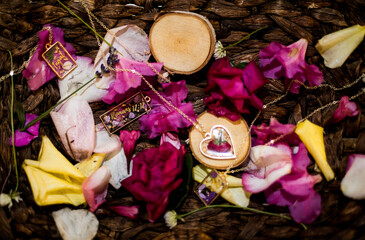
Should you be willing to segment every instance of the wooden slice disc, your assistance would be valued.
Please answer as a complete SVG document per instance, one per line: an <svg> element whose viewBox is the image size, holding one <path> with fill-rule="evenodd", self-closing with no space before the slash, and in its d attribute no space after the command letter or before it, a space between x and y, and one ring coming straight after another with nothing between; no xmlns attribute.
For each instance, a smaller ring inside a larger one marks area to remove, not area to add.
<svg viewBox="0 0 365 240"><path fill-rule="evenodd" d="M167 69L173 72L181 74L191 74L198 71L205 66L210 59L214 51L216 39L214 29L208 20L202 16L198 14L187 12L173 12L159 16L151 28L149 37L150 47L152 53L157 62L162 62Z"/></svg>
<svg viewBox="0 0 365 240"><path fill-rule="evenodd" d="M199 122L205 129L208 133L214 126L220 125L225 127L229 132L232 138L234 151L235 151L236 159L226 159L228 160L220 159L214 159L207 157L201 152L200 148L200 144L204 137L202 133L195 127L191 128L189 135L190 146L192 153L197 160L203 164L211 168L220 169L226 169L229 167L236 167L243 163L247 157L250 151L251 143L251 138L248 126L245 120L241 119L233 122L226 118L222 117L218 117L206 111L199 116L198 119Z"/></svg>

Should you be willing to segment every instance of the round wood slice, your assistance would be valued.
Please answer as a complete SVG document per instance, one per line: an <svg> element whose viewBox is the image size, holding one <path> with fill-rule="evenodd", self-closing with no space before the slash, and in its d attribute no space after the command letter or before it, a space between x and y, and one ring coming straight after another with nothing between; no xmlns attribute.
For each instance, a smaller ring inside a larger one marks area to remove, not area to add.
<svg viewBox="0 0 365 240"><path fill-rule="evenodd" d="M242 119L242 118L237 121L233 122L226 118L222 117L217 117L209 112L205 112L198 116L198 120L208 133L214 125L221 125L225 127L229 132L232 138L236 156L236 160L228 159L230 160L220 160L209 158L202 154L200 150L200 144L204 137L202 133L195 127L191 128L189 135L190 146L192 153L197 160L203 164L209 167L217 169L226 169L232 165L232 167L236 167L243 163L247 157L250 151L251 143L251 137L248 131L248 126L245 120Z"/></svg>
<svg viewBox="0 0 365 240"><path fill-rule="evenodd" d="M214 52L216 39L214 29L208 20L204 17L198 14L187 12L173 12L159 16L151 28L149 38L151 51L157 62L162 62L165 68L175 73L184 74L191 74L198 71L206 65Z"/></svg>

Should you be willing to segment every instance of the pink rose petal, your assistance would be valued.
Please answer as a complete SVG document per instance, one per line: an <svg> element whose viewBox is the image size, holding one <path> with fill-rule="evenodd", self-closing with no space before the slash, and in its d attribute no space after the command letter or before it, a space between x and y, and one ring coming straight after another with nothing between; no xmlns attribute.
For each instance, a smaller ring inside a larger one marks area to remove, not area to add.
<svg viewBox="0 0 365 240"><path fill-rule="evenodd" d="M168 142L178 149L180 149L181 145L180 141L177 134L172 133L168 132L161 134L160 145L161 145L166 142Z"/></svg>
<svg viewBox="0 0 365 240"><path fill-rule="evenodd" d="M92 111L89 105L86 100L81 97L77 95L72 97L64 103L53 110L50 114L55 125L58 133L61 138L62 142L68 153L71 157L78 161L84 160L89 158L94 151L96 139L95 134L95 125Z"/></svg>
<svg viewBox="0 0 365 240"><path fill-rule="evenodd" d="M93 212L102 204L106 201L105 198L107 194L107 190L109 181L111 177L110 169L106 166L102 166L91 175L87 178L85 180L82 185L83 193L86 200L90 208L90 211Z"/></svg>
<svg viewBox="0 0 365 240"><path fill-rule="evenodd" d="M291 155L275 147L259 145L251 148L250 159L249 163L247 167L248 171L242 174L242 183L246 191L254 193L260 192L266 189L275 182L282 177L290 173L292 166L292 162Z"/></svg>
<svg viewBox="0 0 365 240"><path fill-rule="evenodd" d="M28 79L28 84L31 90L36 90L56 76L56 75L43 59L41 54L46 51L45 45L49 43L49 31L45 29L38 33L39 39L38 43L38 47L36 51L26 67L22 73L24 78ZM63 38L63 33L62 29L53 26L47 23L44 27L50 27L52 31L52 44L58 41L61 43L74 59L76 60L75 50L71 44L65 42Z"/></svg>
<svg viewBox="0 0 365 240"><path fill-rule="evenodd" d="M102 123L100 123L95 126L96 132L96 144L94 150L95 153L109 153L120 150L122 145L121 144L120 138L116 134L112 134L110 135Z"/></svg>
<svg viewBox="0 0 365 240"><path fill-rule="evenodd" d="M361 199L365 199L365 184L364 186L365 176L364 172L365 166L365 155L361 154L353 154L349 156L347 171L344 177L341 182L341 189L344 195L350 198L359 200Z"/></svg>
<svg viewBox="0 0 365 240"><path fill-rule="evenodd" d="M121 130L120 133L120 140L122 141L123 145L124 152L127 158L127 169L129 169L130 162L133 156L134 152L135 144L136 142L139 138L141 134L140 131L133 130L131 131L125 130Z"/></svg>
<svg viewBox="0 0 365 240"><path fill-rule="evenodd" d="M306 39L301 39L288 46L285 46L279 43L273 42L267 47L260 50L260 66L263 73L265 77L270 78L285 78L285 82L287 86L295 79L304 83L307 79L310 86L317 86L322 83L323 79L323 74L316 65L310 65L305 62L305 56L308 43ZM300 83L293 82L290 89L290 92L295 93L299 93Z"/></svg>
<svg viewBox="0 0 365 240"><path fill-rule="evenodd" d="M136 219L139 212L139 206L111 206L110 209L122 216L126 217L130 219L135 220Z"/></svg>
<svg viewBox="0 0 365 240"><path fill-rule="evenodd" d="M356 103L352 102L349 101L349 97L348 96L345 96L341 97L338 108L335 111L329 123L337 123L343 120L344 118L349 117L353 117L358 115L359 111L358 111Z"/></svg>

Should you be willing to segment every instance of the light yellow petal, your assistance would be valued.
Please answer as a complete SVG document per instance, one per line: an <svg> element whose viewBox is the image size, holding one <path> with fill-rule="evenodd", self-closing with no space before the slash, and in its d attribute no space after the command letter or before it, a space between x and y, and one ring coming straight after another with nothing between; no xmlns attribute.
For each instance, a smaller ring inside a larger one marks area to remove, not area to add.
<svg viewBox="0 0 365 240"><path fill-rule="evenodd" d="M323 135L323 128L310 122L309 120L305 120L305 121L298 124L296 128L295 132L299 137L306 147L309 152L313 157L315 159L316 163L324 175L327 181L331 181L334 177L334 173L327 161L325 150Z"/></svg>
<svg viewBox="0 0 365 240"><path fill-rule="evenodd" d="M94 153L90 158L81 162L76 164L75 166L81 173L87 177L88 177L98 169L103 162L104 159L106 155L105 153Z"/></svg>
<svg viewBox="0 0 365 240"><path fill-rule="evenodd" d="M31 165L35 167L37 166L41 169L47 172L61 175L65 175L78 180L82 182L86 177L67 160L54 146L47 136L43 136L42 140L42 144L38 159L38 163L36 162Z"/></svg>
<svg viewBox="0 0 365 240"><path fill-rule="evenodd" d="M72 204L76 206L81 204L85 202L85 199L83 195L81 185L76 184L72 184L62 179L58 178L53 175L43 171L37 168L23 164L23 167L28 177L32 190L35 202L41 206L45 205L66 203L67 204Z"/></svg>
<svg viewBox="0 0 365 240"><path fill-rule="evenodd" d="M222 197L229 202L235 205L243 207L247 207L249 203L249 200L251 193L246 192L243 188L242 184L242 180L233 176L227 175L226 180L228 184L228 188L224 190L221 194ZM212 171L213 170L202 165L198 165L193 168L193 179L198 182L201 183L208 174L208 173Z"/></svg>
<svg viewBox="0 0 365 240"><path fill-rule="evenodd" d="M354 26L337 31L333 33L327 35L320 39L315 47L323 57L325 61L325 65L330 68L340 67L363 40L365 33L365 26L355 25Z"/></svg>

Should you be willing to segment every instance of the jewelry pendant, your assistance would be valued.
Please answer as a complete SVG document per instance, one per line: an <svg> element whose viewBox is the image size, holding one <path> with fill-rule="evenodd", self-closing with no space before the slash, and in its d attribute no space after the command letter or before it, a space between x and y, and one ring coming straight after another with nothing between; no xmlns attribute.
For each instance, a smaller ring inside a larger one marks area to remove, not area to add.
<svg viewBox="0 0 365 240"><path fill-rule="evenodd" d="M111 134L115 132L147 113L151 110L151 108L148 103L150 102L150 98L148 96L146 97L140 92L137 93L125 101L121 103L99 116L103 124L107 131Z"/></svg>
<svg viewBox="0 0 365 240"><path fill-rule="evenodd" d="M65 77L70 73L77 67L77 63L76 62L69 53L59 41L58 41L51 46L46 45L46 50L42 55L43 60L44 60L56 75L61 79Z"/></svg>
<svg viewBox="0 0 365 240"><path fill-rule="evenodd" d="M242 118L236 121L232 121L223 117L218 117L208 112L204 112L199 116L197 120L201 126L210 131L203 135L199 127L193 127L190 129L189 138L190 147L193 155L199 162L210 168L221 169L233 168L242 164L249 154L251 143L251 138L247 124Z"/></svg>
<svg viewBox="0 0 365 240"><path fill-rule="evenodd" d="M195 192L205 205L208 206L228 187L228 184L223 176L217 171L213 169L198 186L195 190Z"/></svg>
<svg viewBox="0 0 365 240"><path fill-rule="evenodd" d="M231 136L228 130L224 126L216 125L211 128L210 133L206 134L204 139L200 143L200 150L203 155L209 158L221 160L232 159L236 159L236 155L233 146L233 141Z"/></svg>

